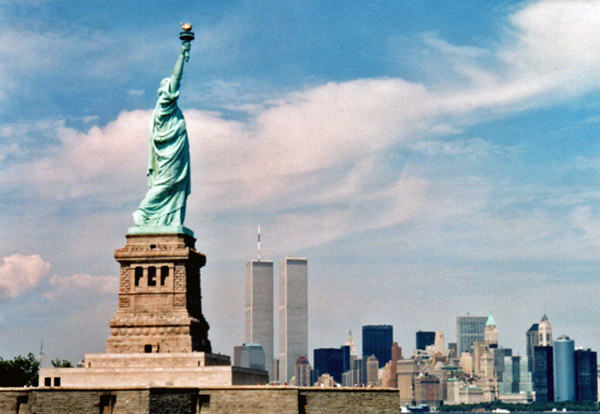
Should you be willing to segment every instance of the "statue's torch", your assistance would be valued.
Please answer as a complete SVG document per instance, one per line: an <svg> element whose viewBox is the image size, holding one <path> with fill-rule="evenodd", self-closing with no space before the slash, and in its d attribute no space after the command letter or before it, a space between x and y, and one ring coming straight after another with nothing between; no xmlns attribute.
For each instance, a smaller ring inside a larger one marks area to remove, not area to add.
<svg viewBox="0 0 600 414"><path fill-rule="evenodd" d="M188 23L181 23L181 25L183 30L184 31L180 33L180 38L182 41L182 43L191 43L192 40L194 40L195 36L193 32L191 32L192 28L192 25ZM186 63L187 62L189 61L189 51L186 51L184 55Z"/></svg>

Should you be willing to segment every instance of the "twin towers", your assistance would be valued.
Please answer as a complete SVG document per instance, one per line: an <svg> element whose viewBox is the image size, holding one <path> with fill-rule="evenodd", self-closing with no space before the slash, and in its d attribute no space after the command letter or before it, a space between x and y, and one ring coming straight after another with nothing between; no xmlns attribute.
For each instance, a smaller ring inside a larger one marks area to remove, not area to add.
<svg viewBox="0 0 600 414"><path fill-rule="evenodd" d="M270 381L278 380L282 383L289 383L294 376L296 362L300 356L308 356L308 300L307 259L287 257L279 261L278 304L278 329L279 333L278 352L278 365L274 359L274 265L273 261L259 259L248 262L246 266L245 344L260 344L263 348L265 353L266 369L269 374Z"/></svg>

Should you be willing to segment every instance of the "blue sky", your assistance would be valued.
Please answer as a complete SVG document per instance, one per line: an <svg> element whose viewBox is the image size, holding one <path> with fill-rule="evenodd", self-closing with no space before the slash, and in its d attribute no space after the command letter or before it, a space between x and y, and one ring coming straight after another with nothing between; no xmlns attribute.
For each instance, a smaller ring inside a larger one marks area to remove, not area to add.
<svg viewBox="0 0 600 414"><path fill-rule="evenodd" d="M103 352L116 305L118 266L112 252L123 245L132 214L144 195L148 132L159 81L169 75L179 50L179 22L190 21L196 34L183 82L180 101L190 133L193 178L186 223L197 235L197 247L209 257L202 278L205 315L210 324L214 351L230 354L233 346L243 343L244 263L256 256L256 227L262 225L262 258L277 260L289 255L309 258L309 348L341 346L351 328L360 347L360 327L367 324L393 324L395 339L410 355L417 330L442 330L453 343L457 315L486 315L491 308L498 326L500 344L524 353L526 330L546 313L557 336L566 333L580 346L599 350L600 332L596 324L600 249L600 148L597 137L600 121L600 1L518 1L228 2L88 2L32 0L0 3L0 357L37 352L43 338L47 356L78 360L87 352Z"/></svg>

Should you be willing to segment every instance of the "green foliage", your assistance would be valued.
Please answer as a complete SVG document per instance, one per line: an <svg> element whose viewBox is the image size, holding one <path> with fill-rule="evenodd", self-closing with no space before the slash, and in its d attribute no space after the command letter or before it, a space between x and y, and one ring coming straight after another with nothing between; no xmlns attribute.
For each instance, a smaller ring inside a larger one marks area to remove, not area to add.
<svg viewBox="0 0 600 414"><path fill-rule="evenodd" d="M512 412L549 412L555 409L560 412L564 409L571 412L598 412L599 408L598 404L594 402L559 402L541 403L521 404L505 403L498 401L484 403L474 404L445 405L436 409L439 412L490 412L498 408L508 410Z"/></svg>
<svg viewBox="0 0 600 414"><path fill-rule="evenodd" d="M73 367L73 366L70 361L66 360L62 360L58 358L55 358L57 359L51 361L52 366L55 368L69 368Z"/></svg>
<svg viewBox="0 0 600 414"><path fill-rule="evenodd" d="M39 363L33 354L29 353L26 357L18 356L11 360L5 360L0 357L0 387L13 387L36 386L38 385L38 381Z"/></svg>

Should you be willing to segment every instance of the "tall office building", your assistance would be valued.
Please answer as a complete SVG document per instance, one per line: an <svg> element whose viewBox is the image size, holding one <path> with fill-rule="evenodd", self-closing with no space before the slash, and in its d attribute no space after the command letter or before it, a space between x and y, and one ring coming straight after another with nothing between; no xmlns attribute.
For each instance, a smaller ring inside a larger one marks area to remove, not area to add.
<svg viewBox="0 0 600 414"><path fill-rule="evenodd" d="M499 394L504 395L508 394L531 393L533 390L533 383L531 373L528 369L528 357L524 356L506 356L504 363L504 370L501 383L499 385Z"/></svg>
<svg viewBox="0 0 600 414"><path fill-rule="evenodd" d="M369 357L373 355L375 356L379 364L379 368L383 367L388 362L391 360L391 352L393 341L393 326L389 325L367 325L362 327L362 338L363 360L366 362Z"/></svg>
<svg viewBox="0 0 600 414"><path fill-rule="evenodd" d="M402 348L398 346L398 342L393 342L391 349L390 374L389 387L397 388L397 362L403 359L402 354Z"/></svg>
<svg viewBox="0 0 600 414"><path fill-rule="evenodd" d="M305 356L300 356L296 362L295 369L296 386L301 387L307 387L311 386L311 373L312 369L308 360Z"/></svg>
<svg viewBox="0 0 600 414"><path fill-rule="evenodd" d="M575 372L574 341L567 336L561 335L554 343L554 377L555 401L559 402L570 401L576 401L576 395Z"/></svg>
<svg viewBox="0 0 600 414"><path fill-rule="evenodd" d="M470 352L474 342L479 341L485 341L485 327L488 317L482 316L457 316L457 346L458 358L464 352Z"/></svg>
<svg viewBox="0 0 600 414"><path fill-rule="evenodd" d="M534 390L536 394L535 401L541 403L554 402L554 383L553 360L553 346L535 346L534 351L534 370L533 374L534 384Z"/></svg>
<svg viewBox="0 0 600 414"><path fill-rule="evenodd" d="M527 340L527 355L530 359L531 366L530 368L534 373L536 368L534 348L537 346L553 346L552 335L552 330L545 313L539 323L533 324L526 334Z"/></svg>
<svg viewBox="0 0 600 414"><path fill-rule="evenodd" d="M484 338L490 348L498 348L498 332L496 323L492 315L492 311L490 309L489 315L484 328Z"/></svg>
<svg viewBox="0 0 600 414"><path fill-rule="evenodd" d="M344 362L345 356L349 365L349 348L348 346L340 348L324 348L314 349L314 369L319 371L319 375L328 374L333 377L336 383L342 383L342 374L348 370L349 366L344 370L345 360Z"/></svg>
<svg viewBox="0 0 600 414"><path fill-rule="evenodd" d="M434 345L436 337L436 332L432 331L417 331L416 334L416 350L425 350L427 346Z"/></svg>
<svg viewBox="0 0 600 414"><path fill-rule="evenodd" d="M496 348L492 350L492 354L494 358L494 371L496 374L498 381L502 381L504 370L504 365L505 357L512 356L512 349L508 348Z"/></svg>
<svg viewBox="0 0 600 414"><path fill-rule="evenodd" d="M346 340L345 345L350 347L350 353L351 359L356 359L357 357L355 345L355 341L352 335L351 329Z"/></svg>
<svg viewBox="0 0 600 414"><path fill-rule="evenodd" d="M552 334L552 330L548 320L547 316L544 314L538 326L538 333L539 337L538 342L540 346L553 346Z"/></svg>
<svg viewBox="0 0 600 414"><path fill-rule="evenodd" d="M367 386L378 386L378 376L379 372L380 364L375 356L372 355L367 358L365 365L366 373L366 380L365 382Z"/></svg>
<svg viewBox="0 0 600 414"><path fill-rule="evenodd" d="M265 370L266 366L265 355L264 350L260 344L256 343L251 343L243 345L241 356L241 367L251 368L252 369Z"/></svg>
<svg viewBox="0 0 600 414"><path fill-rule="evenodd" d="M245 342L248 344L252 343L261 345L264 351L265 357L265 368L268 372L270 381L274 381L273 360L273 350L274 334L273 321L274 317L273 266L273 261L253 260L246 264L246 296L245 319Z"/></svg>
<svg viewBox="0 0 600 414"><path fill-rule="evenodd" d="M434 349L434 353L437 354L445 354L445 343L443 331L436 331L435 334Z"/></svg>
<svg viewBox="0 0 600 414"><path fill-rule="evenodd" d="M598 388L597 353L592 351L589 349L578 349L574 351L576 384L576 400L579 402L596 402L598 398Z"/></svg>
<svg viewBox="0 0 600 414"><path fill-rule="evenodd" d="M289 257L279 261L279 347L280 381L286 383L294 376L295 363L300 356L308 354L308 301L307 258L293 258Z"/></svg>
<svg viewBox="0 0 600 414"><path fill-rule="evenodd" d="M526 333L526 350L531 366L529 367L532 372L536 371L535 370L535 355L534 350L539 344L539 324L535 323L529 329Z"/></svg>

